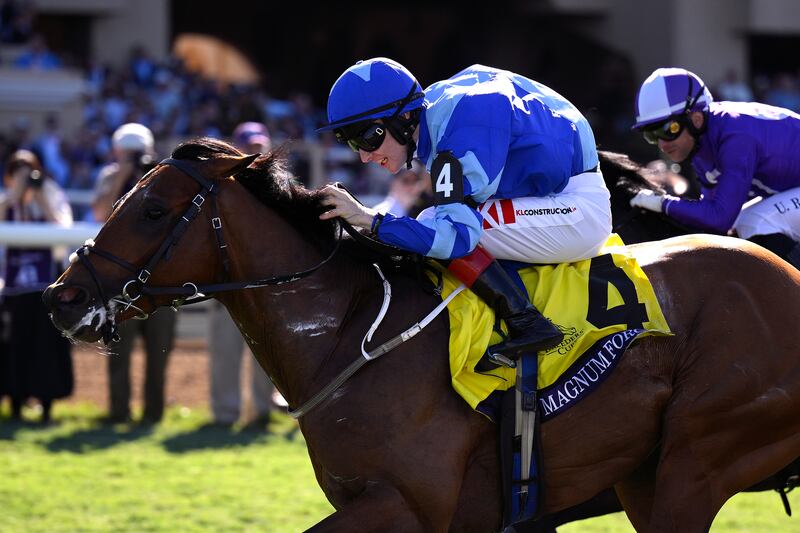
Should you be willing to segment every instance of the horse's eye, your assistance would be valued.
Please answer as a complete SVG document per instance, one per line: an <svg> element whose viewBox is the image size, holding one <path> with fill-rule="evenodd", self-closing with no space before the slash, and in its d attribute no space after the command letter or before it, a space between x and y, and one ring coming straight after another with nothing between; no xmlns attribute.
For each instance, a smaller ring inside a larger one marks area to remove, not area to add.
<svg viewBox="0 0 800 533"><path fill-rule="evenodd" d="M148 219L153 220L157 220L164 216L165 212L163 209L157 208L151 208L146 210L145 214Z"/></svg>

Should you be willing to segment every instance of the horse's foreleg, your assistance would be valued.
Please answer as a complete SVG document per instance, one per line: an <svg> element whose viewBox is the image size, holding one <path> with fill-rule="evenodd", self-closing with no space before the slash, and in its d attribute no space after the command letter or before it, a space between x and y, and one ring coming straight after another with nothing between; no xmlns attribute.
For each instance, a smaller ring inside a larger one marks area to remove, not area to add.
<svg viewBox="0 0 800 533"><path fill-rule="evenodd" d="M330 532L372 532L413 533L425 531L436 531L429 526L423 525L417 515L397 488L388 484L378 483L371 483L364 492L352 500L345 506L311 528L306 531L315 533Z"/></svg>
<svg viewBox="0 0 800 533"><path fill-rule="evenodd" d="M492 426L485 432L477 448L470 456L459 495L455 514L449 528L449 533L459 533L479 531L493 531L501 529L502 517L502 490L500 480L499 468L498 447L495 436L496 427Z"/></svg>
<svg viewBox="0 0 800 533"><path fill-rule="evenodd" d="M651 513L648 524L643 530L650 532L670 532L691 533L708 531L717 513L730 494L724 495L714 487L708 477L705 466L692 452L689 446L685 443L674 445L667 442L663 450L656 474Z"/></svg>
<svg viewBox="0 0 800 533"><path fill-rule="evenodd" d="M615 485L615 491L633 527L638 531L646 530L652 511L655 487L655 474L658 461L658 454L656 451L632 473L626 478Z"/></svg>

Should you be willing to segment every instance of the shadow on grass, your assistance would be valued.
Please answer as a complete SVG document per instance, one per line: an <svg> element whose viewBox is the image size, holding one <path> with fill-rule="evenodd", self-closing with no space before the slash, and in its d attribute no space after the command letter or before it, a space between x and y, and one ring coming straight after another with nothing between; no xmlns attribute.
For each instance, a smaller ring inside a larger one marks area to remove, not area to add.
<svg viewBox="0 0 800 533"><path fill-rule="evenodd" d="M153 427L149 425L120 425L114 426L102 425L100 426L76 431L67 435L57 436L47 443L45 447L48 451L55 452L65 451L80 454L107 449L119 444L133 441L149 436L153 431Z"/></svg>
<svg viewBox="0 0 800 533"><path fill-rule="evenodd" d="M18 431L30 427L30 424L19 420L14 420L10 418L0 418L0 440L14 440Z"/></svg>
<svg viewBox="0 0 800 533"><path fill-rule="evenodd" d="M172 436L163 440L162 444L166 451L173 453L182 453L200 450L223 448L248 445L256 441L265 439L268 434L267 431L248 430L236 431L229 426L212 424L206 424L191 431Z"/></svg>
<svg viewBox="0 0 800 533"><path fill-rule="evenodd" d="M265 418L259 418L241 426L237 424L233 426L211 422L180 434L171 436L163 440L162 444L166 451L173 453L181 453L199 450L214 449L247 445L251 443L268 439L281 438L291 441L303 440L297 422L289 418L285 413L273 411Z"/></svg>

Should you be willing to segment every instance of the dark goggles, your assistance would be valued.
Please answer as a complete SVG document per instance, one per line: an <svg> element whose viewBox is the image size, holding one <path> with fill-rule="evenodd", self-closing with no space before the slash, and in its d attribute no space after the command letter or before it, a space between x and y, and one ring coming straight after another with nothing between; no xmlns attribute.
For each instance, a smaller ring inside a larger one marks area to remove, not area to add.
<svg viewBox="0 0 800 533"><path fill-rule="evenodd" d="M334 132L339 142L346 142L352 150L357 152L361 150L368 152L372 152L378 149L383 142L386 135L386 129L385 125L379 122L371 122L366 124L362 123L344 126L340 128L335 129Z"/></svg>
<svg viewBox="0 0 800 533"><path fill-rule="evenodd" d="M678 138L686 127L685 119L681 118L671 119L659 124L647 128L642 131L643 136L646 141L651 144L657 144L659 140L669 141L673 141Z"/></svg>

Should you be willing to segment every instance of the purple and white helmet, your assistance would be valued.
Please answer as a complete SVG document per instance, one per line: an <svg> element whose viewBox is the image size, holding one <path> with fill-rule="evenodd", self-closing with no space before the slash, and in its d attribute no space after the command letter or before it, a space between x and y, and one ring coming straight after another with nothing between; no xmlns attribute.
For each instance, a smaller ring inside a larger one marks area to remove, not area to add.
<svg viewBox="0 0 800 533"><path fill-rule="evenodd" d="M680 115L690 111L706 111L713 100L711 93L702 80L695 74L683 68L658 68L641 85L636 98L636 122L632 129L637 130L651 124L662 122L673 116Z"/></svg>

